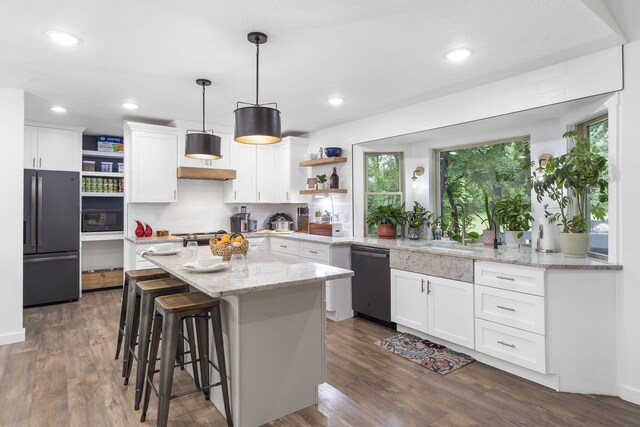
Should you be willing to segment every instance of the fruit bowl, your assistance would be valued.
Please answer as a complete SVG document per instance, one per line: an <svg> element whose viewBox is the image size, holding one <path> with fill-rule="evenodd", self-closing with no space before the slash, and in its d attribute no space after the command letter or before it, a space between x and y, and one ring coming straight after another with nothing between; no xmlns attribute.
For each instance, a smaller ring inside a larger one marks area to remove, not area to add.
<svg viewBox="0 0 640 427"><path fill-rule="evenodd" d="M210 239L210 248L213 255L222 257L224 261L229 261L233 254L239 254L246 255L249 248L249 243L240 232L230 235L226 233L222 234L216 233L215 236Z"/></svg>

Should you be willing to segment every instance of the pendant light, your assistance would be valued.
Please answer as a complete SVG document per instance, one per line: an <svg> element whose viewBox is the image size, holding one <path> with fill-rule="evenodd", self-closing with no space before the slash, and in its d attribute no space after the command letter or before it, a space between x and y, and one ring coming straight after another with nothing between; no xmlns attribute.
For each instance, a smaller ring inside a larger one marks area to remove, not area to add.
<svg viewBox="0 0 640 427"><path fill-rule="evenodd" d="M221 138L213 134L213 130L209 131L205 130L205 87L211 85L211 81L206 79L197 79L196 83L202 86L202 131L196 131L188 130L186 135L185 152L185 156L190 158L208 160L217 160L222 158L221 151Z"/></svg>
<svg viewBox="0 0 640 427"><path fill-rule="evenodd" d="M248 41L256 45L256 99L254 104L239 102L237 104L237 108L234 112L235 120L234 140L239 143L252 144L273 144L281 141L281 123L280 112L277 108L277 103L259 104L258 96L259 92L259 46L267 42L267 35L259 32L250 32L247 37ZM239 104L244 104L248 106L240 108ZM275 108L268 107L268 105L275 105Z"/></svg>

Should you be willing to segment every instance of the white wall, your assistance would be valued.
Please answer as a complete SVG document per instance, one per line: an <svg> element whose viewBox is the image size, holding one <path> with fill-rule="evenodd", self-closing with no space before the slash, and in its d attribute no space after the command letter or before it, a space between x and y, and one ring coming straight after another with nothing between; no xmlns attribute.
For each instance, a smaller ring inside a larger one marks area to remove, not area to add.
<svg viewBox="0 0 640 427"><path fill-rule="evenodd" d="M0 222L3 228L3 243L0 247L0 254L2 274L2 280L0 284L0 345L16 342L24 341L25 333L23 326L23 250L22 246L23 198L23 166L22 162L24 149L24 91L15 89L0 88L0 134L3 140L0 166L5 184L2 188L2 199L4 208L0 210Z"/></svg>
<svg viewBox="0 0 640 427"><path fill-rule="evenodd" d="M618 235L621 239L622 262L624 266L619 295L619 392L621 397L640 404L640 247L637 242L638 226L638 216L640 212L640 193L638 187L640 180L640 168L638 164L640 159L640 40L624 46L624 57L625 87L621 94L619 130L619 155L620 161L618 175L620 182L620 195L617 205L622 224L618 231Z"/></svg>

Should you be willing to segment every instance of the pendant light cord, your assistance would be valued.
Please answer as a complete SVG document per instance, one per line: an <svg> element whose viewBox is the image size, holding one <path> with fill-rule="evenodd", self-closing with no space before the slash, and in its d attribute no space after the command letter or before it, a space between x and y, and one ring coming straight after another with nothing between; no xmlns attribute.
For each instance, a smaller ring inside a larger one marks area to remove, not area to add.
<svg viewBox="0 0 640 427"><path fill-rule="evenodd" d="M203 121L202 126L202 131L203 133L207 132L205 130L205 85L203 82L202 87L202 95L203 99L202 106L202 117Z"/></svg>
<svg viewBox="0 0 640 427"><path fill-rule="evenodd" d="M259 106L258 94L259 88L259 45L260 44L256 43L256 101L255 106Z"/></svg>

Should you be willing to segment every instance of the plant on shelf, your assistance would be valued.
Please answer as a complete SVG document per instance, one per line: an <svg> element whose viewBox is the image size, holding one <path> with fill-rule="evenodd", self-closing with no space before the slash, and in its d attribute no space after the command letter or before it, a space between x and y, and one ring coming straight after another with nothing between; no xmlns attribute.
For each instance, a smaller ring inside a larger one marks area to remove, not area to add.
<svg viewBox="0 0 640 427"><path fill-rule="evenodd" d="M533 170L533 188L537 195L537 199L540 204L545 196L557 204L559 210L555 212L550 211L549 204L544 204L545 216L551 224L562 226L562 231L559 235L559 241L561 249L565 256L576 257L585 257L588 250L589 236L587 232L588 222L588 214L599 220L604 220L606 216L604 205L608 200L608 178L604 176L607 169L607 159L598 152L596 148L591 146L589 138L577 131L568 131L563 134L563 138L572 138L575 144L565 155L549 159L544 170ZM590 213L586 211L587 201L593 198L599 202L590 208ZM569 210L573 206L573 211Z"/></svg>
<svg viewBox="0 0 640 427"><path fill-rule="evenodd" d="M405 212L406 220L408 228L407 229L407 237L412 240L417 240L421 238L423 227L430 229L434 214L426 209L418 202L414 201L413 209Z"/></svg>
<svg viewBox="0 0 640 427"><path fill-rule="evenodd" d="M381 205L377 206L370 211L366 219L366 222L369 227L377 227L377 236L381 239L395 239L397 234L397 230L403 226L406 221L406 217L403 204L402 206L386 205Z"/></svg>
<svg viewBox="0 0 640 427"><path fill-rule="evenodd" d="M494 243L494 238L496 238L497 230L496 231L497 224L495 212L495 205L490 201L488 193L483 190L484 202L485 217L480 216L479 214L475 214L481 221L481 223L485 225L482 235L483 245L488 246L492 246Z"/></svg>
<svg viewBox="0 0 640 427"><path fill-rule="evenodd" d="M316 223L321 223L322 221L322 219L323 213L321 209L316 209L314 214L316 221Z"/></svg>
<svg viewBox="0 0 640 427"><path fill-rule="evenodd" d="M318 189L326 189L327 177L326 173L321 175L316 175L316 177L318 180L318 185L317 183Z"/></svg>
<svg viewBox="0 0 640 427"><path fill-rule="evenodd" d="M533 218L530 212L530 202L521 194L517 194L513 196L505 196L495 204L495 216L499 223L504 227L506 246L510 248L518 248L520 245L520 241L525 231L530 229Z"/></svg>

